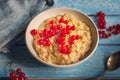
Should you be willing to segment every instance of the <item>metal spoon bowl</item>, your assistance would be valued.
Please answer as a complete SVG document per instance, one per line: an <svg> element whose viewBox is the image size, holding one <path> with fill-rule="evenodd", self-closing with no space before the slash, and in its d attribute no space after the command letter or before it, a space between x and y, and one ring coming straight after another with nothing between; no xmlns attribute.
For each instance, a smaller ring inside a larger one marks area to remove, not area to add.
<svg viewBox="0 0 120 80"><path fill-rule="evenodd" d="M118 51L114 53L108 58L107 64L107 68L97 80L102 80L102 79L104 76L108 71L112 71L118 69L120 66L120 51Z"/></svg>

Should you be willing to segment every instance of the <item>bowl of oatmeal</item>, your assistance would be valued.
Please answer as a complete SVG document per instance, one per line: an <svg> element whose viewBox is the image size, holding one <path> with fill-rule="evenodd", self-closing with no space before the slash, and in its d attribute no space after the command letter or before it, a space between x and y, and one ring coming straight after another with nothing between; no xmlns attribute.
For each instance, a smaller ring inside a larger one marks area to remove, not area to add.
<svg viewBox="0 0 120 80"><path fill-rule="evenodd" d="M53 8L55 9L50 9L43 12L37 15L29 24L26 30L26 36L25 34L26 44L29 50L33 57L37 59L39 61L50 66L57 67L67 67L74 66L86 61L89 57L90 58L96 49L98 44L98 32L95 23L85 14L79 11L67 8Z"/></svg>

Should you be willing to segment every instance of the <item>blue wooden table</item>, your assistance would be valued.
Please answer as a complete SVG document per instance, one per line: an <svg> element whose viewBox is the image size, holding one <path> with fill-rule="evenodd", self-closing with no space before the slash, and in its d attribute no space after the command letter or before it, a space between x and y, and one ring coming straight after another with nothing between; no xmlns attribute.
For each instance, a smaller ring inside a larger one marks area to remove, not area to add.
<svg viewBox="0 0 120 80"><path fill-rule="evenodd" d="M97 77L105 70L106 66L105 64L108 57L115 52L120 50L120 34L118 35L114 35L111 37L107 39L99 39L99 43L98 47L93 56L86 61L86 62L74 67L64 68L56 68L47 66L39 62L31 56L25 44L24 40L19 42L14 48L12 52L8 54L6 54L0 53L0 77L8 77L8 73L11 65L13 69L15 69L19 67L25 72L27 77L32 78L30 77L37 78L65 78L72 77L77 78L75 77L88 78L95 78ZM109 27L111 25L120 24L120 0L56 0L55 3L54 7L66 7L76 9L83 12L87 14L95 21L95 17L94 17L98 11L102 11L107 14L106 19L107 23L107 27ZM120 78L120 69L117 69L117 70L110 72L109 72L104 76L110 78L112 77L119 78Z"/></svg>

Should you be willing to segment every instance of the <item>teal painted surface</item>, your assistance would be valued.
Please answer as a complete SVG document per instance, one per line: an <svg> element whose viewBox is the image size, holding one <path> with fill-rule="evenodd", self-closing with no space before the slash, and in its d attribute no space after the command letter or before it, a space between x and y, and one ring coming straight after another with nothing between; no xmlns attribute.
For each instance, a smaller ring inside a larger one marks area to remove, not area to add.
<svg viewBox="0 0 120 80"><path fill-rule="evenodd" d="M113 53L119 50L120 50L120 45L116 46L113 44L120 44L120 35L115 35L108 39L100 39L99 45L93 56L86 61L86 62L74 67L66 68L55 68L47 66L39 62L31 56L29 52L24 43L24 40L18 43L18 44L13 50L10 54L6 54L0 53L0 77L7 77L8 75L9 66L9 62L12 62L12 68L15 69L19 67L23 69L23 70L26 74L27 77L45 78L54 77L97 77L104 71L106 66L105 65L107 58ZM120 15L120 9L119 11L120 5L120 0L73 0L57 0L55 6L53 7L67 7L76 9L82 11L87 14L95 14L100 10L101 10L107 14L118 14ZM120 23L120 16L107 16L106 15L107 25L108 26ZM106 77L120 77L120 69L117 70L112 72L108 72L105 76ZM95 18L94 16L89 16L94 20L95 22ZM104 45L101 45L102 44ZM109 46L110 45L112 46Z"/></svg>
<svg viewBox="0 0 120 80"><path fill-rule="evenodd" d="M57 7L67 7L76 9L84 12L88 14L93 14L97 12L99 10L106 12L104 13L113 14L119 14L120 12L119 7L120 9L120 1L118 0L73 0L75 1L71 0L57 0L56 2L58 3L54 6Z"/></svg>

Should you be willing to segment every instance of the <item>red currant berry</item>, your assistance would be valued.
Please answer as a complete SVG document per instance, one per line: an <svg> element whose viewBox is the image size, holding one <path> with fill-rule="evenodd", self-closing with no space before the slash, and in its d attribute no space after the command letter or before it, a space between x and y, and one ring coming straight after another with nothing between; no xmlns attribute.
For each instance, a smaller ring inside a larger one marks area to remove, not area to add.
<svg viewBox="0 0 120 80"><path fill-rule="evenodd" d="M54 30L55 35L58 34L59 30Z"/></svg>
<svg viewBox="0 0 120 80"><path fill-rule="evenodd" d="M101 30L97 31L99 32L99 35L103 33L102 32Z"/></svg>
<svg viewBox="0 0 120 80"><path fill-rule="evenodd" d="M50 29L48 33L51 35L49 36L54 36L55 34L56 33L52 30L51 31Z"/></svg>
<svg viewBox="0 0 120 80"><path fill-rule="evenodd" d="M65 36L67 32L65 28L64 27L61 31L60 36Z"/></svg>
<svg viewBox="0 0 120 80"><path fill-rule="evenodd" d="M43 30L43 34L45 34L49 31L46 29L45 29Z"/></svg>
<svg viewBox="0 0 120 80"><path fill-rule="evenodd" d="M66 34L67 32L66 28L63 28L61 31L61 33Z"/></svg>
<svg viewBox="0 0 120 80"><path fill-rule="evenodd" d="M39 33L40 38L41 37L44 37L44 34L43 33Z"/></svg>
<svg viewBox="0 0 120 80"><path fill-rule="evenodd" d="M68 20L64 20L64 24L68 24Z"/></svg>
<svg viewBox="0 0 120 80"><path fill-rule="evenodd" d="M74 40L70 40L70 43L71 45L74 44Z"/></svg>
<svg viewBox="0 0 120 80"><path fill-rule="evenodd" d="M71 26L70 28L71 30L75 30L75 26Z"/></svg>
<svg viewBox="0 0 120 80"><path fill-rule="evenodd" d="M113 35L110 33L107 34L109 38L110 37Z"/></svg>
<svg viewBox="0 0 120 80"><path fill-rule="evenodd" d="M57 25L57 29L60 30L62 29L62 26L61 25Z"/></svg>
<svg viewBox="0 0 120 80"><path fill-rule="evenodd" d="M105 34L105 31L103 30L99 30L99 34L102 35L100 34Z"/></svg>
<svg viewBox="0 0 120 80"><path fill-rule="evenodd" d="M106 25L106 21L104 20L102 20L98 21L104 25Z"/></svg>
<svg viewBox="0 0 120 80"><path fill-rule="evenodd" d="M44 41L50 41L49 38L44 38Z"/></svg>
<svg viewBox="0 0 120 80"><path fill-rule="evenodd" d="M9 77L12 78L16 76L15 72L10 72Z"/></svg>
<svg viewBox="0 0 120 80"><path fill-rule="evenodd" d="M16 71L17 73L21 73L22 71L19 67Z"/></svg>
<svg viewBox="0 0 120 80"><path fill-rule="evenodd" d="M99 11L97 14L99 17L102 13L102 11Z"/></svg>
<svg viewBox="0 0 120 80"><path fill-rule="evenodd" d="M65 44L65 37L59 37L61 38L57 39L58 44Z"/></svg>
<svg viewBox="0 0 120 80"><path fill-rule="evenodd" d="M101 29L105 29L106 27L106 25L105 24L100 22L101 23L98 23L99 28Z"/></svg>
<svg viewBox="0 0 120 80"><path fill-rule="evenodd" d="M41 39L39 39L38 42L39 45L42 45L43 44L43 40Z"/></svg>
<svg viewBox="0 0 120 80"><path fill-rule="evenodd" d="M112 27L111 25L108 29L108 31L113 31L114 29L113 25Z"/></svg>
<svg viewBox="0 0 120 80"><path fill-rule="evenodd" d="M45 35L43 36L45 36L49 34L47 29L44 29L42 33Z"/></svg>
<svg viewBox="0 0 120 80"><path fill-rule="evenodd" d="M48 23L50 24L54 24L54 21L52 20Z"/></svg>
<svg viewBox="0 0 120 80"><path fill-rule="evenodd" d="M60 18L59 23L60 23L64 22L64 18Z"/></svg>
<svg viewBox="0 0 120 80"><path fill-rule="evenodd" d="M45 46L50 46L51 42L50 41L46 41L45 44Z"/></svg>
<svg viewBox="0 0 120 80"><path fill-rule="evenodd" d="M113 25L113 28L116 29L116 25Z"/></svg>
<svg viewBox="0 0 120 80"><path fill-rule="evenodd" d="M104 38L108 38L108 35L104 34L100 37Z"/></svg>
<svg viewBox="0 0 120 80"><path fill-rule="evenodd" d="M22 72L18 75L21 77L25 77L25 73Z"/></svg>
<svg viewBox="0 0 120 80"><path fill-rule="evenodd" d="M120 30L115 30L113 33L117 35L118 34L120 34Z"/></svg>
<svg viewBox="0 0 120 80"><path fill-rule="evenodd" d="M53 30L57 30L57 27L55 25L51 25L51 29Z"/></svg>
<svg viewBox="0 0 120 80"><path fill-rule="evenodd" d="M66 25L66 29L70 30L71 26L70 28L70 25Z"/></svg>
<svg viewBox="0 0 120 80"><path fill-rule="evenodd" d="M33 36L37 34L37 31L38 30L34 29L30 31L31 35L33 35Z"/></svg>
<svg viewBox="0 0 120 80"><path fill-rule="evenodd" d="M66 34L70 34L70 29L66 28Z"/></svg>
<svg viewBox="0 0 120 80"><path fill-rule="evenodd" d="M65 40L65 37L60 37L60 40Z"/></svg>
<svg viewBox="0 0 120 80"><path fill-rule="evenodd" d="M65 37L66 35L66 34L62 32L60 35L60 37Z"/></svg>
<svg viewBox="0 0 120 80"><path fill-rule="evenodd" d="M66 54L70 54L71 53L71 49L67 49Z"/></svg>
<svg viewBox="0 0 120 80"><path fill-rule="evenodd" d="M99 17L105 17L105 13L104 13L101 11L100 11L97 13Z"/></svg>
<svg viewBox="0 0 120 80"><path fill-rule="evenodd" d="M75 34L74 36L73 34L70 39L73 40L77 39L76 38Z"/></svg>
<svg viewBox="0 0 120 80"><path fill-rule="evenodd" d="M81 36L77 35L75 37L76 40L80 39L80 37Z"/></svg>
<svg viewBox="0 0 120 80"><path fill-rule="evenodd" d="M69 45L65 45L65 46L68 50L70 47Z"/></svg>
<svg viewBox="0 0 120 80"><path fill-rule="evenodd" d="M99 22L106 22L105 19L105 17L99 17Z"/></svg>
<svg viewBox="0 0 120 80"><path fill-rule="evenodd" d="M59 49L62 54L70 54L71 53L70 46L68 45L60 45Z"/></svg>
<svg viewBox="0 0 120 80"><path fill-rule="evenodd" d="M59 50L61 53L65 53L67 51L65 47L63 46L65 45L60 45Z"/></svg>
<svg viewBox="0 0 120 80"><path fill-rule="evenodd" d="M50 34L46 34L45 37L46 38L50 38L52 36Z"/></svg>
<svg viewBox="0 0 120 80"><path fill-rule="evenodd" d="M52 20L48 23L52 25L54 24L54 21Z"/></svg>
<svg viewBox="0 0 120 80"><path fill-rule="evenodd" d="M71 52L70 46L69 45L65 45L66 51L65 53L68 54L72 53Z"/></svg>
<svg viewBox="0 0 120 80"><path fill-rule="evenodd" d="M100 22L98 22L98 26L101 27L103 24Z"/></svg>

